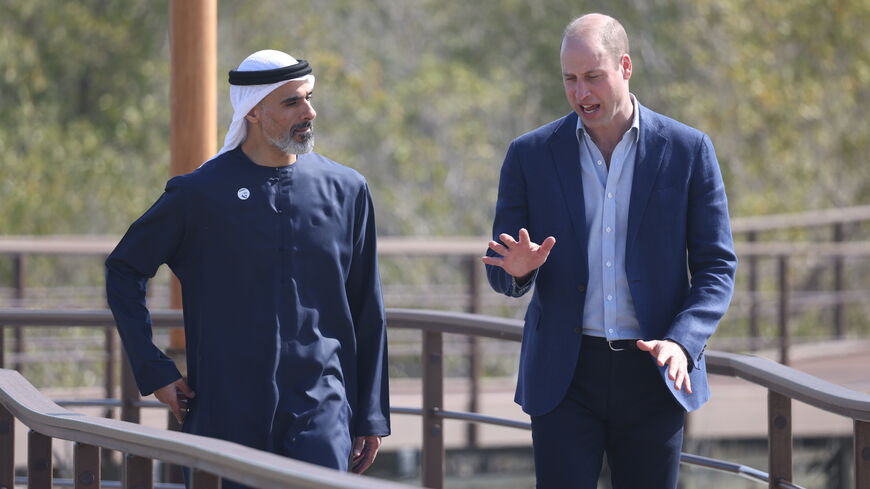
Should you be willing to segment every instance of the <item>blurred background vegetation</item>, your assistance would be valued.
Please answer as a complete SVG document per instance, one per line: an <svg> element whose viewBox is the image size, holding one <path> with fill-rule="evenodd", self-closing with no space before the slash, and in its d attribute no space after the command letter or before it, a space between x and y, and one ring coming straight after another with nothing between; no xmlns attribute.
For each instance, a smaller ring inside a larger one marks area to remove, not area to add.
<svg viewBox="0 0 870 489"><path fill-rule="evenodd" d="M484 236L489 233L503 154L512 139L570 111L563 96L558 53L562 30L573 17L595 10L620 18L629 34L634 70L630 88L642 104L707 132L716 146L734 217L870 204L870 125L864 120L870 97L870 0L468 0L282 0L218 1L218 141L222 141L231 115L226 74L254 51L271 47L311 61L316 75L317 151L362 172L369 180L378 213L380 236ZM118 235L158 197L169 174L169 0L1 0L0 19L0 235ZM380 262L388 307L465 308L468 264L463 257L391 257ZM39 335L28 333L28 377L38 385L98 386L104 373L98 360L103 338L80 331L47 329ZM28 307L103 307L100 257L32 257L27 261ZM866 293L870 264L865 258L846 262L846 285L860 293L845 315L850 335L868 336ZM416 377L419 373L418 334L391 333L391 376ZM716 349L742 349L727 342L746 336L745 280L738 274L738 296L714 340ZM483 376L510 377L516 373L516 345L482 342ZM763 307L760 337L776 339L775 261L760 262ZM831 281L829 259L792 260L795 288L820 291ZM799 311L792 332L807 343L829 335L830 311L823 307ZM526 300L510 301L484 291L484 312L520 318ZM166 307L168 272L162 269L149 299L154 307ZM11 261L0 260L0 302L11 303ZM775 239L828 240L830 229L777 233ZM447 361L448 378L462 376L468 368L463 356ZM464 338L448 339L447 354L461 356L467 349ZM868 223L852 228L851 237L870 235Z"/></svg>
<svg viewBox="0 0 870 489"><path fill-rule="evenodd" d="M870 0L795 0L787 2L736 0L493 0L467 3L420 0L316 1L261 0L256 2L219 1L219 142L230 116L225 73L256 49L275 48L312 61L317 76L318 152L360 170L370 180L379 213L379 232L385 236L479 236L488 234L502 157L510 139L569 112L561 89L558 50L562 29L573 17L588 11L601 11L621 19L630 35L635 71L630 87L643 104L708 132L717 148L734 216L868 204L870 129L863 116L870 101ZM168 2L151 0L4 0L0 11L0 234L119 234L158 197L169 171Z"/></svg>

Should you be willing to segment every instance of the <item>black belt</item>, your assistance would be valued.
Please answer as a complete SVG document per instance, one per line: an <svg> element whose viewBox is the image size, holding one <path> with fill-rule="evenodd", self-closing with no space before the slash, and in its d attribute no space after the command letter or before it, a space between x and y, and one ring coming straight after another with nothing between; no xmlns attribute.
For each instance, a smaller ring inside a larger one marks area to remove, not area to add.
<svg viewBox="0 0 870 489"><path fill-rule="evenodd" d="M597 336L583 335L582 340L582 347L589 347L600 350L623 351L639 351L639 350L636 344L637 339L607 340L606 338Z"/></svg>

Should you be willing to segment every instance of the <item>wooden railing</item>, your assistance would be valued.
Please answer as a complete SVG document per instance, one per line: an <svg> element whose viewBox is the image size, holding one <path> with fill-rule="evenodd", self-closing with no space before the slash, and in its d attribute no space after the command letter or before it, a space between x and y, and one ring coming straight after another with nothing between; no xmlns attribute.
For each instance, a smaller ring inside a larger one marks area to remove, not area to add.
<svg viewBox="0 0 870 489"><path fill-rule="evenodd" d="M753 468L683 453L683 462L726 471L767 482L769 488L801 488L792 481L792 428L791 401L796 400L853 420L855 489L870 488L870 395L852 391L763 358L707 351L707 365L709 374L737 377L768 389L769 475ZM63 438L92 446L98 445L134 454L129 463L135 474L137 464L148 464L140 458L157 458L203 471L205 480L212 474L262 487L294 487L290 485L274 486L276 473L264 474L262 479L248 479L249 474L257 473L261 464L263 460L276 461L276 456L218 441L219 449L204 448L205 452L190 452L178 444L166 452L155 451L155 446L162 447L156 439L165 436L174 443L192 442L190 438L175 438L183 435L138 427L119 442L91 439L98 426L132 429L130 424L71 414L47 399L29 401L35 413L11 406L17 397L36 398L35 389L20 386L20 378L5 372L0 378L0 403L40 435L34 435L35 458L28 463L37 482L45 480L46 436ZM518 342L522 336L521 321L460 313L394 309L387 311L390 329L420 330L422 335L423 398L422 409L394 407L394 414L422 414L422 482L425 487L442 489L444 482L444 421L450 419L529 429L528 423L500 419L473 413L444 410L443 334L456 334ZM75 326L107 327L113 323L110 311L33 311L13 309L0 311L0 334L4 327ZM298 487L371 487L375 486L318 485L323 479L311 480L296 471L318 474L324 469L315 470L306 465L282 465L283 473L294 472ZM177 327L183 322L179 311L156 311L152 316L155 327ZM118 404L127 406L126 416L138 418L138 409L144 406L133 389L121 389L124 397ZM0 417L0 454L11 453L11 428ZM12 463L10 454L6 459L0 455L0 488L11 479ZM231 469L217 466L212 455L231 446L241 456L216 459L231 465ZM55 427L59 422L63 426L71 420L88 420L87 428L62 430ZM83 448L82 460L93 460L94 448ZM138 442L130 452L129 440ZM379 481L379 487L404 487L387 485ZM366 480L354 477L346 481ZM204 442L194 437L198 446Z"/></svg>
<svg viewBox="0 0 870 489"><path fill-rule="evenodd" d="M340 489L412 489L408 485L342 473L221 440L146 427L132 423L78 414L66 410L43 396L16 371L0 369L0 488L12 489L14 485L14 435L13 422L16 418L30 428L28 439L28 489L52 489L52 438L74 441L74 480L76 489L100 489L100 449L116 450L124 453L122 488L147 489L153 487L152 460L159 460L190 467L192 471L192 484L195 489L217 489L224 478L261 488L282 489L297 488Z"/></svg>

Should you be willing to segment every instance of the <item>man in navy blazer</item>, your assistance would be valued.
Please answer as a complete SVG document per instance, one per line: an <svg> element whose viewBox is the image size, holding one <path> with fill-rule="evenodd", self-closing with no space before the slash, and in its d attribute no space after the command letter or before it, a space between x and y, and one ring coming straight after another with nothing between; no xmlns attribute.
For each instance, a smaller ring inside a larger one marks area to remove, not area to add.
<svg viewBox="0 0 870 489"><path fill-rule="evenodd" d="M704 356L705 346L730 302L736 265L724 186L712 144L706 134L647 109L628 91L632 68L626 32L616 19L591 13L574 20L565 30L560 55L565 93L574 112L512 141L502 166L492 240L484 261L491 286L498 292L517 298L535 286L525 320L516 400L531 417L538 489L595 488L606 452L614 489L676 488L685 412L699 408L709 397Z"/></svg>

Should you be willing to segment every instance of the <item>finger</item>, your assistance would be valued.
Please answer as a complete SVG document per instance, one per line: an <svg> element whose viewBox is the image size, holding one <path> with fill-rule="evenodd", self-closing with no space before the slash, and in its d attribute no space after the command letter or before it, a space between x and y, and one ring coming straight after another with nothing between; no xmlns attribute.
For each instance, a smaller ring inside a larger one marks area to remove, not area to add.
<svg viewBox="0 0 870 489"><path fill-rule="evenodd" d="M363 451L365 443L365 437L357 437L354 439L352 452L353 454L353 461L356 462L360 457Z"/></svg>
<svg viewBox="0 0 870 489"><path fill-rule="evenodd" d="M183 393L185 397L190 398L195 397L195 393L183 379L176 382L176 387Z"/></svg>
<svg viewBox="0 0 870 489"><path fill-rule="evenodd" d="M694 392L693 391L691 387L691 379L687 372L685 380L685 384L687 393L691 394Z"/></svg>
<svg viewBox="0 0 870 489"><path fill-rule="evenodd" d="M506 233L503 233L499 235L499 240L503 243L509 248L511 248L519 244L518 243L512 236L511 236Z"/></svg>
<svg viewBox="0 0 870 489"><path fill-rule="evenodd" d="M678 376L681 372L680 371L682 370L678 364L678 362L672 357L670 357L666 360L669 365L668 371L668 375L671 380L676 380Z"/></svg>
<svg viewBox="0 0 870 489"><path fill-rule="evenodd" d="M677 390L681 390L684 381L685 375L681 368L681 370L677 373L675 381L675 389Z"/></svg>
<svg viewBox="0 0 870 489"><path fill-rule="evenodd" d="M176 400L170 400L167 404L175 417L179 424L183 423L183 416L181 412L180 406Z"/></svg>
<svg viewBox="0 0 870 489"><path fill-rule="evenodd" d="M509 253L509 251L506 247L501 244L494 241L490 241L488 246L490 250L502 256L503 256Z"/></svg>
<svg viewBox="0 0 870 489"><path fill-rule="evenodd" d="M656 359L659 366L663 366L669 363L669 362L672 357L663 349L659 349L657 356L656 354ZM669 377L671 374L669 370ZM673 377L670 378L673 379Z"/></svg>
<svg viewBox="0 0 870 489"><path fill-rule="evenodd" d="M499 257L493 257L485 256L480 259L485 264L504 268L503 267L504 258Z"/></svg>
<svg viewBox="0 0 870 489"><path fill-rule="evenodd" d="M360 474L364 473L373 463L376 456L377 450L371 443L367 443L366 446L363 457L354 465L354 472Z"/></svg>
<svg viewBox="0 0 870 489"><path fill-rule="evenodd" d="M544 254L548 254L555 244L556 241L554 237L550 236L544 240L540 247L540 251L544 253Z"/></svg>
<svg viewBox="0 0 870 489"><path fill-rule="evenodd" d="M530 237L528 232L525 228L521 228L519 231L519 244L523 245L527 245L531 242Z"/></svg>

